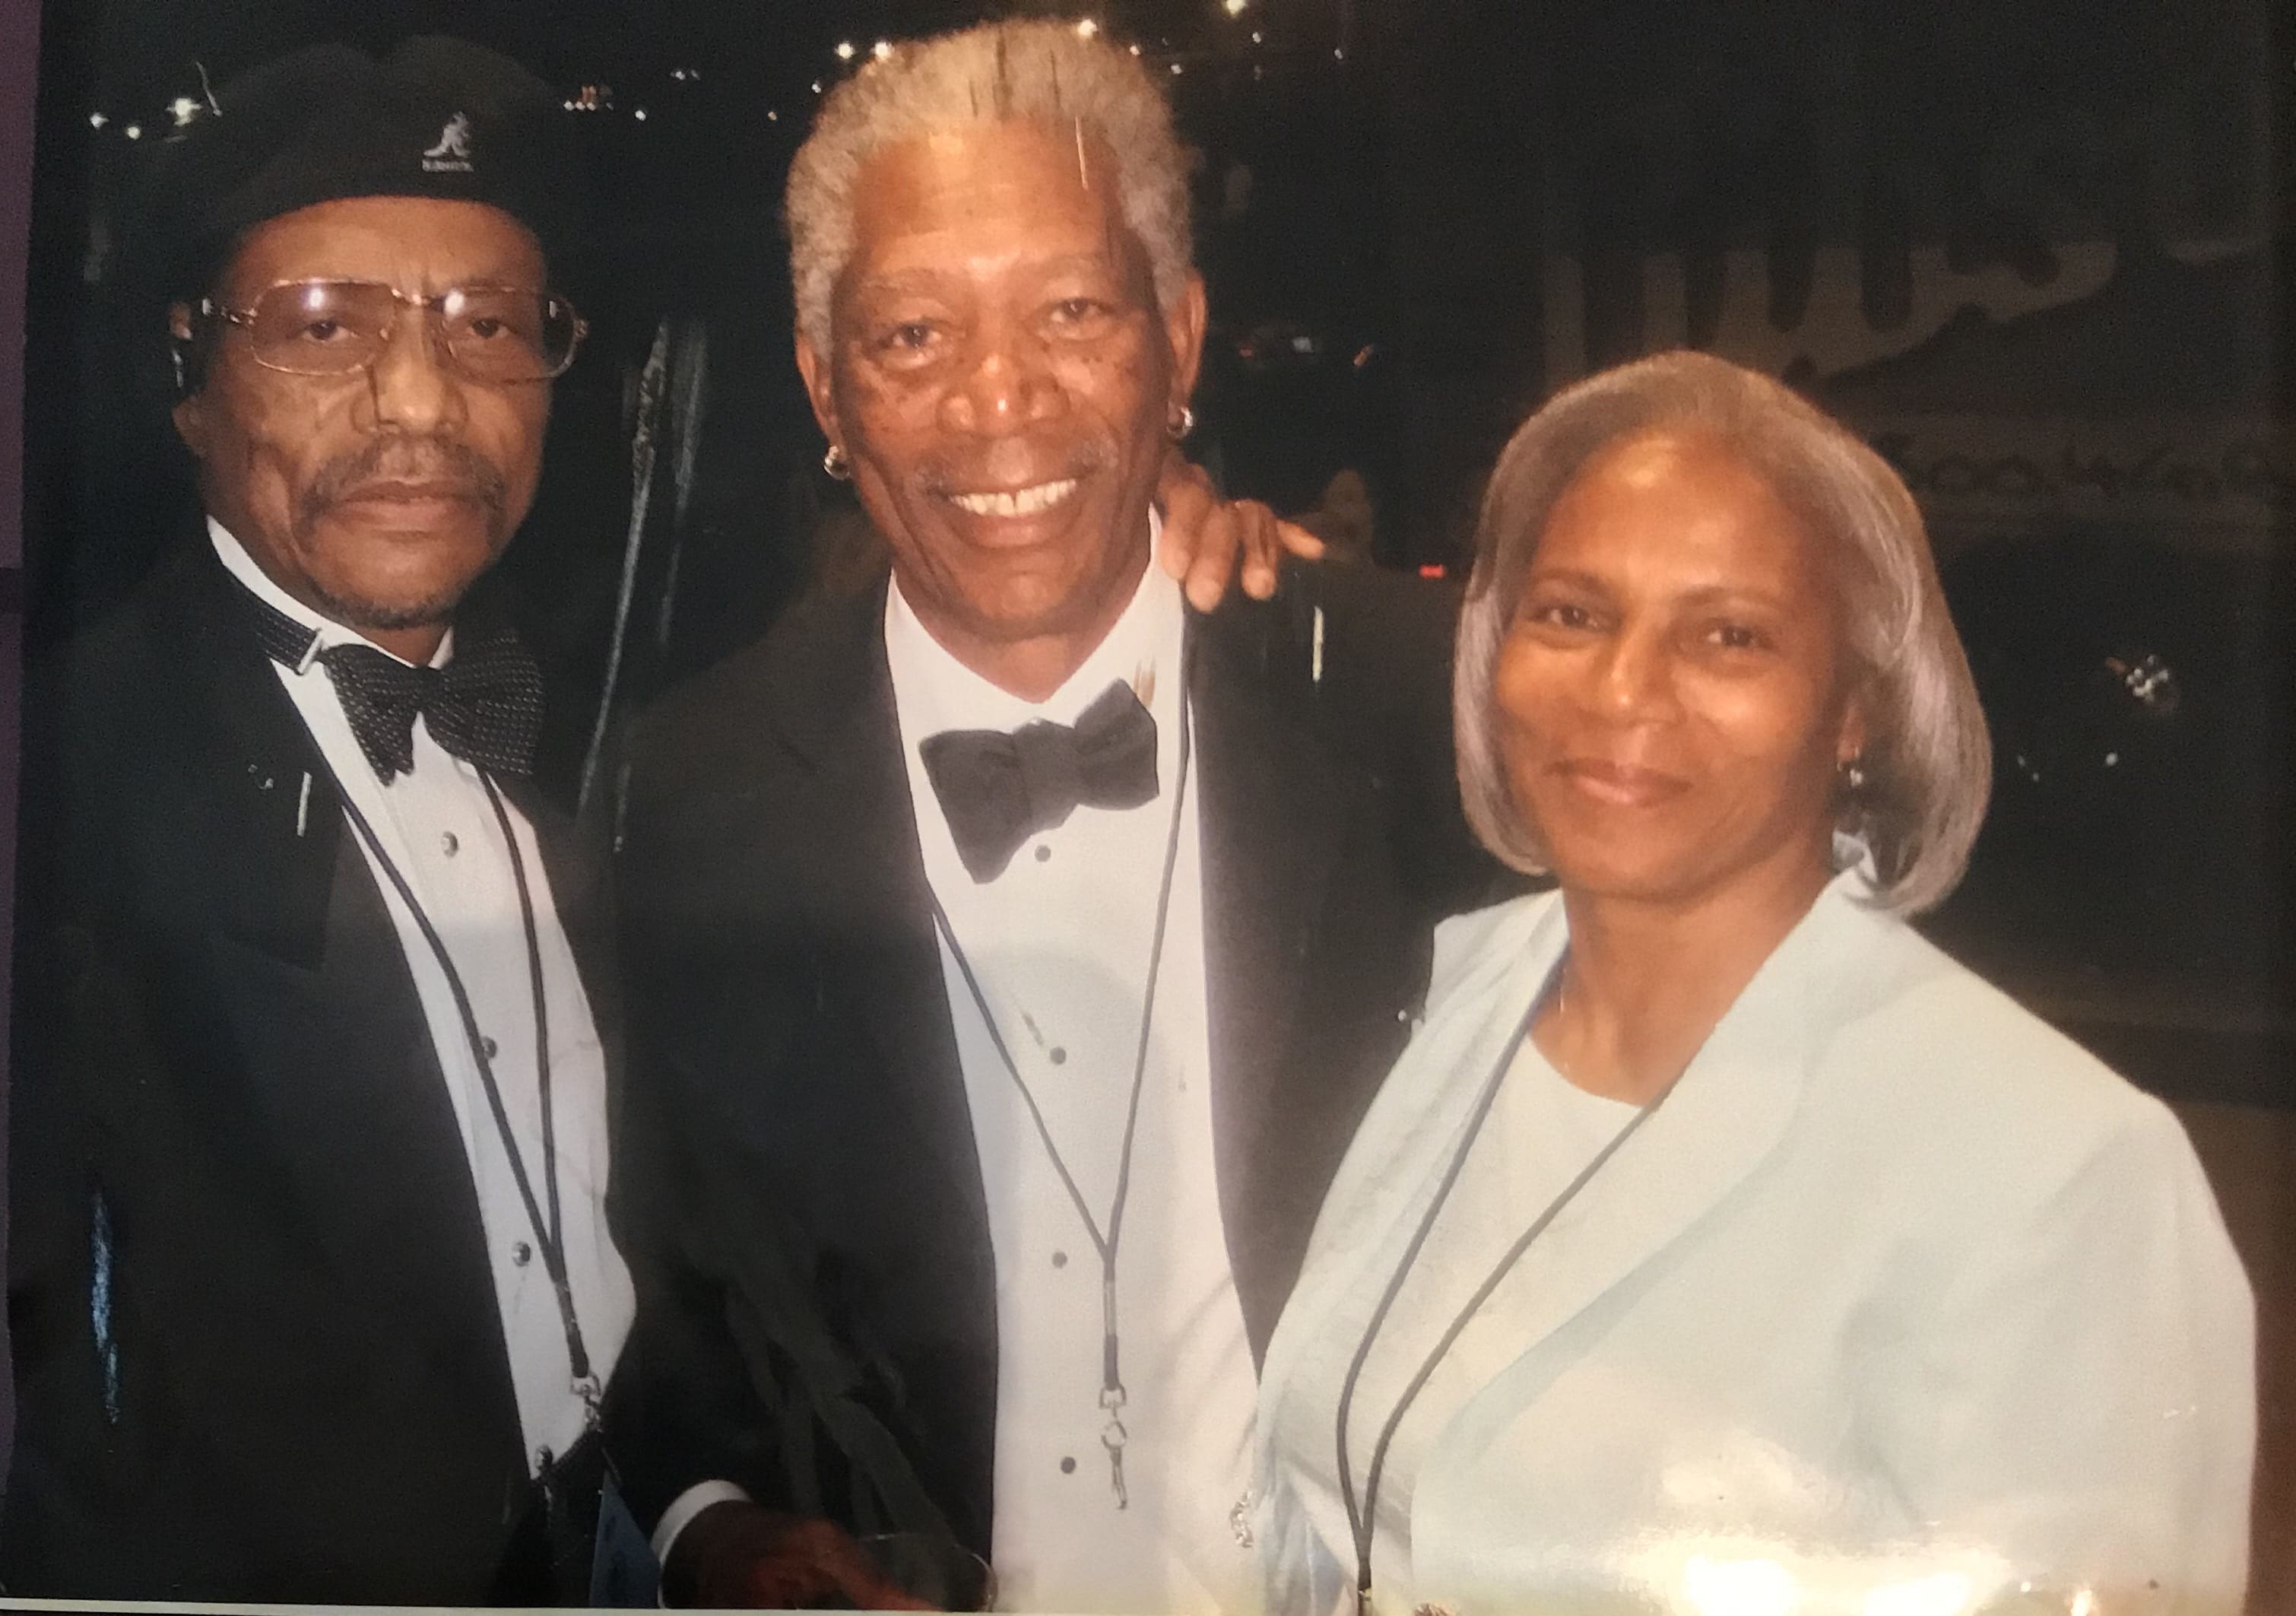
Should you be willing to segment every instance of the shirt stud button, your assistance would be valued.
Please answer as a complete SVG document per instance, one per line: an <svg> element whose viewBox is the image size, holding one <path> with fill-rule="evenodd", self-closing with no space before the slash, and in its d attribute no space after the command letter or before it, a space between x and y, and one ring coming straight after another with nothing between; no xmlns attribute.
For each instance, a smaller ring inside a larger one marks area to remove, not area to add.
<svg viewBox="0 0 2296 1616"><path fill-rule="evenodd" d="M1068 1053L1063 1046L1054 1046L1048 1052L1048 1058L1054 1066L1065 1065L1068 1057Z"/></svg>
<svg viewBox="0 0 2296 1616"><path fill-rule="evenodd" d="M533 1249L530 1243L523 1241L513 1243L512 1249L512 1255L514 1265L522 1267L529 1264L533 1255Z"/></svg>
<svg viewBox="0 0 2296 1616"><path fill-rule="evenodd" d="M1073 1456L1063 1456L1060 1462L1060 1469L1063 1474L1074 1473L1077 1463Z"/></svg>
<svg viewBox="0 0 2296 1616"><path fill-rule="evenodd" d="M1052 1255L1052 1266L1055 1268L1064 1268L1069 1259L1068 1255L1065 1251L1056 1251Z"/></svg>
<svg viewBox="0 0 2296 1616"><path fill-rule="evenodd" d="M480 1047L486 1056L490 1060L498 1054L498 1043L489 1036L482 1036L480 1039Z"/></svg>
<svg viewBox="0 0 2296 1616"><path fill-rule="evenodd" d="M450 858L463 850L463 840L450 830L440 833L439 840L439 850Z"/></svg>
<svg viewBox="0 0 2296 1616"><path fill-rule="evenodd" d="M1034 856L1037 863L1048 862L1053 854L1049 845L1040 843L1036 847Z"/></svg>

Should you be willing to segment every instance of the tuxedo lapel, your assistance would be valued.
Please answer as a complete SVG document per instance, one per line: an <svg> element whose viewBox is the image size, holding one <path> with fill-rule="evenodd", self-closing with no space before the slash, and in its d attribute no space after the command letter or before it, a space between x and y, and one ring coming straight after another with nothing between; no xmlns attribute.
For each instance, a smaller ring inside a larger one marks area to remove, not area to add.
<svg viewBox="0 0 2296 1616"><path fill-rule="evenodd" d="M346 827L335 781L270 662L242 627L233 583L203 544L177 576L153 625L157 666L182 694L156 743L174 749L173 776L185 783L181 863L190 866L176 925L208 937L209 1024L216 1029L210 1069L238 1079L201 1092L225 1149L261 1149L343 1274L399 1315L436 1321L424 1341L447 1335L508 1387L479 1210L462 1138L411 972L372 870Z"/></svg>
<svg viewBox="0 0 2296 1616"><path fill-rule="evenodd" d="M964 1249L988 1250L986 1201L940 958L882 631L885 595L882 587L857 600L822 604L802 631L783 636L763 691L775 730L800 761L769 817L824 857L774 865L778 876L796 878L809 934L828 945L813 967L835 979L817 981L816 997L838 999L878 1056L873 1094L849 1093L842 1099L867 1126L850 1136L856 1171L865 1176L921 1169L910 1192L917 1237L932 1248L956 1238Z"/></svg>
<svg viewBox="0 0 2296 1616"><path fill-rule="evenodd" d="M1498 1300L1471 1327L1461 1351L1472 1352L1477 1336L1490 1329L1524 1355L1685 1234L1758 1168L1779 1144L1794 1115L1812 1061L1807 1029L1826 1023L1808 1009L1802 969L1810 951L1808 920L1801 933L1775 953L1712 1034L1671 1093L1587 1185L1550 1237L1533 1243ZM1565 938L1558 926L1536 970L1518 980L1541 980Z"/></svg>
<svg viewBox="0 0 2296 1616"><path fill-rule="evenodd" d="M316 972L270 970L243 960L225 989L242 997L237 1018L243 1025L264 1020L246 1035L246 1076L300 1207L357 1290L372 1293L387 1317L429 1321L405 1333L419 1341L453 1339L477 1370L500 1374L508 1397L507 1374L476 1190L429 1025L382 897L358 847L348 837L338 839L339 873L327 918L324 961Z"/></svg>
<svg viewBox="0 0 2296 1616"><path fill-rule="evenodd" d="M1216 1149L1222 1213L1236 1282L1255 1351L1264 1347L1293 1274L1289 1241L1266 1238L1283 1218L1272 1208L1291 1161L1282 1136L1288 1117L1312 1113L1324 1101L1296 1090L1319 1075L1298 1070L1287 1057L1298 1018L1314 1011L1303 1003L1316 930L1341 838L1342 788L1313 726L1311 676L1280 603L1234 603L1210 618L1191 617L1190 689L1198 740L1207 984Z"/></svg>
<svg viewBox="0 0 2296 1616"><path fill-rule="evenodd" d="M340 793L322 755L246 620L235 584L204 543L170 569L153 621L153 684L169 692L149 743L173 757L184 790L185 846L200 848L208 863L209 916L216 929L282 960L315 970L321 963L343 827Z"/></svg>

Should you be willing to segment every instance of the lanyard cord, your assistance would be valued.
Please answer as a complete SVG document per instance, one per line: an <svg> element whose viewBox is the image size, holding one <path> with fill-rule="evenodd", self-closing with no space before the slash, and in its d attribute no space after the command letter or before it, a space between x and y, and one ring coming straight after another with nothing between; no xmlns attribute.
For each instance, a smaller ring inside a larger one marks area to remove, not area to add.
<svg viewBox="0 0 2296 1616"><path fill-rule="evenodd" d="M936 925L957 966L995 1049L1020 1094L1047 1155L1101 1259L1103 1309L1103 1381L1100 1403L1110 1417L1102 1439L1111 1456L1113 1483L1120 1508L1128 1507L1120 1456L1128 1436L1120 1417L1128 1398L1121 1376L1115 1287L1118 1258L1128 1197L1136 1138L1185 802L1192 747L1192 722L1183 685L1177 781L1161 872L1116 1187L1105 1233L1094 1216L1004 1038L973 967L958 941L939 896L927 887Z"/></svg>
<svg viewBox="0 0 2296 1616"><path fill-rule="evenodd" d="M480 776L504 840L519 898L536 1022L536 1062L547 1213L535 1194L466 986L439 932L365 816L338 783L343 809L412 915L447 980L501 1142L554 1291L566 1341L572 1388L584 1399L587 1422L595 1426L600 1392L576 1313L563 1240L558 1177L546 1004L536 916L522 857L504 805L491 778L482 770Z"/></svg>
<svg viewBox="0 0 2296 1616"><path fill-rule="evenodd" d="M1357 1610L1370 1612L1376 1499L1388 1451L1399 1425L1444 1358L1521 1257L1672 1092L1679 1075L1627 1121L1518 1236L1460 1309L1406 1384L1374 1442L1359 1503L1349 1459L1349 1426L1357 1385L1374 1343L1455 1184L1543 1004L1560 981L1567 953L1555 964L1532 998L1482 1086L1463 1136L1429 1205L1374 1309L1344 1378L1336 1420L1338 1479L1357 1555Z"/></svg>

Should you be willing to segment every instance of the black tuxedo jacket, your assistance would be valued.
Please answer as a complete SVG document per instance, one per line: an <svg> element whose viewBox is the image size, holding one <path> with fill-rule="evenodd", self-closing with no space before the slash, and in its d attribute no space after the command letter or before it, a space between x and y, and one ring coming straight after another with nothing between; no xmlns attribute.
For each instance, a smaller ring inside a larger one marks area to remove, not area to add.
<svg viewBox="0 0 2296 1616"><path fill-rule="evenodd" d="M671 698L642 726L620 845L634 1069L616 1192L637 1260L641 1314L608 1430L627 1420L663 1469L624 1472L642 1522L695 1480L725 1476L765 1499L868 1530L945 1528L981 1554L989 1547L996 1377L995 1274L984 1198L883 649L882 586L858 599L800 606L769 637ZM1327 568L1299 571L1275 603L1234 601L1188 628L1202 841L1216 1158L1227 1246L1254 1353L1262 1349L1293 1282L1324 1187L1424 996L1433 921L1490 896L1496 874L1463 830L1452 763L1447 665L1455 600L1414 581Z"/></svg>
<svg viewBox="0 0 2296 1616"><path fill-rule="evenodd" d="M0 1538L7 1591L16 1595L450 1604L551 1600L475 1191L430 1036L395 931L317 749L254 637L231 581L202 539L169 562L35 691L18 997L10 1300L20 1420ZM619 1054L602 883L605 865L545 792L511 788L536 833L611 1059Z"/></svg>

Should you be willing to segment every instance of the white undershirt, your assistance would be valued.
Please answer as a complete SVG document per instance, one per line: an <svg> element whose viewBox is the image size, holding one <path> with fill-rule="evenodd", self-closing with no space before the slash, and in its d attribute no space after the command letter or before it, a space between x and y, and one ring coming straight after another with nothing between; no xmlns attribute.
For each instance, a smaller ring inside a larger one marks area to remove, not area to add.
<svg viewBox="0 0 2296 1616"><path fill-rule="evenodd" d="M1197 771L1191 764L1117 1279L1129 1507L1117 1508L1100 1409L1103 1334L1101 1262L944 941L944 973L987 1197L997 1276L998 1378L993 1561L1004 1607L1072 1611L1206 1611L1249 1604L1259 1588L1254 1557L1230 1522L1250 1483L1256 1376L1224 1236L1213 1148ZM1104 1231L1115 1185L1179 760L1185 612L1179 585L1151 564L1125 613L1073 676L1045 702L1028 703L960 664L919 622L896 584L888 597L885 638L925 871L1062 1156ZM1129 811L1078 808L1062 825L1030 837L998 878L977 884L963 866L918 751L922 740L947 729L1013 729L1032 718L1068 724L1115 681L1132 685L1157 722L1159 796Z"/></svg>
<svg viewBox="0 0 2296 1616"><path fill-rule="evenodd" d="M490 1062L538 1202L545 1197L529 964L512 865L478 769L440 749L421 718L414 722L413 768L383 784L360 750L324 666L309 659L302 669L273 665L344 793L364 813L443 940L467 989L482 1035L496 1044ZM537 1472L580 1439L586 1407L571 1384L568 1343L550 1278L492 1115L446 974L386 873L346 817L340 833L359 841L392 919L430 1032L475 1185L529 1467ZM608 1233L603 1202L608 1175L604 1060L581 979L554 903L539 846L525 817L505 800L532 898L548 1013L557 1169L566 1254L578 1322L594 1374L608 1377L629 1332L635 1300L628 1273ZM289 596L265 575L229 532L210 518L209 538L225 568L261 599L332 644L369 642ZM310 800L310 781L279 783ZM452 653L451 633L432 661L442 665Z"/></svg>
<svg viewBox="0 0 2296 1616"><path fill-rule="evenodd" d="M1349 1460L1360 1490L1379 1435L1422 1364L1511 1245L1636 1114L1636 1107L1582 1091L1564 1079L1530 1040L1525 1039L1459 1175L1364 1363L1350 1408ZM1337 1475L1334 1418L1349 1365L1439 1179L1432 1172L1378 1249L1360 1252L1357 1275L1331 1316L1331 1326L1306 1348L1281 1402L1267 1411L1276 1451L1285 1456L1286 1476L1331 1554L1348 1571L1346 1609L1352 1609L1356 1549ZM1416 1478L1429 1450L1467 1401L1505 1371L1521 1344L1505 1331L1484 1334L1470 1329L1447 1352L1399 1423L1382 1466L1374 1514L1373 1562L1382 1608L1409 1610L1415 1602L1409 1515ZM1568 1209L1539 1237L1560 1245L1574 1237ZM1504 1285L1483 1311L1505 1318L1507 1294Z"/></svg>

